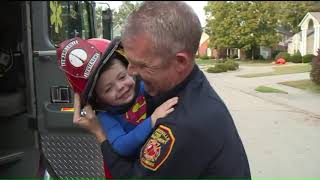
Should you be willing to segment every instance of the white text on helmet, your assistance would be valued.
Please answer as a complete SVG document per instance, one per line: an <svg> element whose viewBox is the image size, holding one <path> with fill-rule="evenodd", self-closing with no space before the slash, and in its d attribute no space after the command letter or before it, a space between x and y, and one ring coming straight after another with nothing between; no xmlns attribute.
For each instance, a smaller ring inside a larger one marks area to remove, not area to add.
<svg viewBox="0 0 320 180"><path fill-rule="evenodd" d="M73 41L68 44L67 45L63 50L61 56L61 66L65 66L66 65L65 62L66 55L69 49L70 49L75 45L79 43L76 39L75 41Z"/></svg>
<svg viewBox="0 0 320 180"><path fill-rule="evenodd" d="M89 60L91 61L89 61L84 73L84 77L87 78L89 76L92 69L94 65L96 60L100 57L100 54L99 53L95 53L94 56Z"/></svg>

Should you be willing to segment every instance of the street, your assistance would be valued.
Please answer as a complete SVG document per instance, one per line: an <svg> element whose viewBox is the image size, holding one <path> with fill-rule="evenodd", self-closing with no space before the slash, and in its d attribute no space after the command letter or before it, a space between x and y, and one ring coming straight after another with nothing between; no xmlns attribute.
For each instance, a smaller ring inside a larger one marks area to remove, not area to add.
<svg viewBox="0 0 320 180"><path fill-rule="evenodd" d="M320 158L320 145L319 141L320 137L320 94L311 93L301 90L282 85L276 84L278 82L305 79L309 79L309 73L290 74L255 78L244 78L236 77L236 75L242 74L272 71L271 67L254 67L240 66L240 69L234 72L220 73L216 74L212 73L205 73L211 84L227 105L232 115L243 143L245 147L249 161L252 178L320 178L319 166ZM257 86L264 85L287 91L288 94L259 93L254 90Z"/></svg>

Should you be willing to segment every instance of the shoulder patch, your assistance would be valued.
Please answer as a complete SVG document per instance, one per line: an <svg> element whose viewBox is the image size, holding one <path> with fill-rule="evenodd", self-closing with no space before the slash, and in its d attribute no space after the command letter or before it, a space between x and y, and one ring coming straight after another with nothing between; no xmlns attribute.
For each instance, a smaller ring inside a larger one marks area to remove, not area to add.
<svg viewBox="0 0 320 180"><path fill-rule="evenodd" d="M163 164L171 152L172 149L175 141L175 138L170 128L166 127L167 126L160 125L153 133L143 147L140 153L140 163L146 168L155 171Z"/></svg>

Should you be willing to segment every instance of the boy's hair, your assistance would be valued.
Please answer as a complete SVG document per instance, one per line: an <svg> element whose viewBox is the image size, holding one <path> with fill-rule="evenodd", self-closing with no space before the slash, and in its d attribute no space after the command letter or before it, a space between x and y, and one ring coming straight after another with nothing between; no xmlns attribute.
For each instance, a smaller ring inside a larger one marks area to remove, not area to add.
<svg viewBox="0 0 320 180"><path fill-rule="evenodd" d="M102 73L110 69L115 63L119 63L125 67L126 69L128 65L128 62L125 57L116 51L115 51L113 55L110 58L106 64L104 64L104 65L99 73L98 78L99 79ZM92 98L89 101L89 102L92 106L96 106L97 104L97 100L96 102L97 95L95 90L94 89L93 94Z"/></svg>
<svg viewBox="0 0 320 180"><path fill-rule="evenodd" d="M114 53L108 61L102 68L98 76L100 77L100 76L104 71L109 70L111 66L113 66L116 62L120 62L126 69L128 66L128 62L125 57L120 54L121 53L115 52Z"/></svg>

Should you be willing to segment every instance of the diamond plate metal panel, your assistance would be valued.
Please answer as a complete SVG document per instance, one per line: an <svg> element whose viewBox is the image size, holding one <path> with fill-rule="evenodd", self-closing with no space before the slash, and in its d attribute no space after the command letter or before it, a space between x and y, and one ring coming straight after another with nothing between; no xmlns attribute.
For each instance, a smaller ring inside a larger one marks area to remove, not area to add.
<svg viewBox="0 0 320 180"><path fill-rule="evenodd" d="M93 136L89 135L85 135L81 134L73 135L41 134L41 144L44 155L55 172L59 178L71 179L80 178L104 178L103 159L100 147L96 140Z"/></svg>

